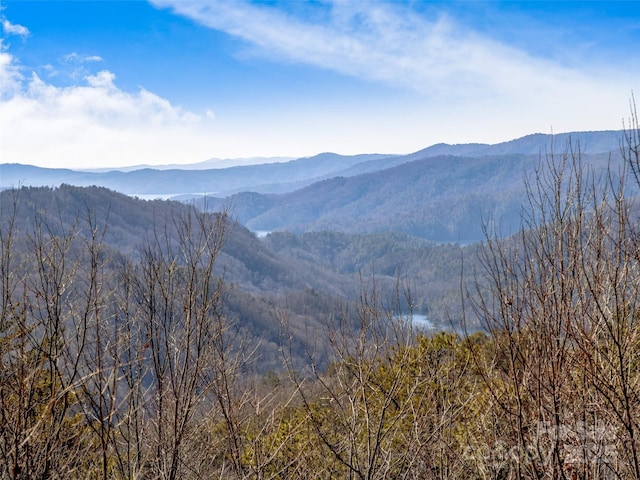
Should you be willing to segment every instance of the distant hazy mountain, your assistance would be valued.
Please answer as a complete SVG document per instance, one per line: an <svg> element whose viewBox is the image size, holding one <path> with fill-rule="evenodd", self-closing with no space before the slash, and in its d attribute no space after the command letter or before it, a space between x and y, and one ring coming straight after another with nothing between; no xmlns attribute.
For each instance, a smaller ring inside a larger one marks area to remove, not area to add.
<svg viewBox="0 0 640 480"><path fill-rule="evenodd" d="M15 164L0 164L0 187L33 186L56 186L62 183L79 186L103 186L119 192L134 195L202 194L206 193L225 195L245 190L274 192L286 192L334 175L350 166L366 161L384 158L386 155L367 154L363 155L345 156L329 153L325 153L316 156L280 163L274 163L204 170L187 170L181 169L161 170L149 168L127 172L119 171L97 172L76 171L65 169L51 169Z"/></svg>
<svg viewBox="0 0 640 480"><path fill-rule="evenodd" d="M172 164L160 165L142 164L115 168L111 167L101 168L91 168L83 169L80 171L98 173L114 171L129 172L142 169L169 170L181 169L182 170L202 170L226 168L236 166L243 166L270 163L281 163L295 160L295 157L252 157L248 158L241 158L225 159L213 158L205 161L187 164Z"/></svg>
<svg viewBox="0 0 640 480"><path fill-rule="evenodd" d="M438 144L421 151L416 155L453 155L475 157L489 155L502 155L518 153L538 155L553 151L562 152L570 144L579 147L582 152L591 155L615 150L619 150L623 131L594 131L592 132L574 132L551 135L538 133L529 135L513 140L492 145L482 144L464 144L456 145Z"/></svg>
<svg viewBox="0 0 640 480"><path fill-rule="evenodd" d="M222 203L232 207L240 222L255 230L286 230L298 232L329 230L357 233L396 231L437 241L471 242L482 238L482 220L496 222L505 234L514 230L518 222L524 190L523 177L549 152L562 153L567 147L584 152L584 157L601 166L620 156L621 131L577 132L555 135L535 134L493 145L481 144L448 145L438 144L408 155L365 155L345 156L329 153L285 162L202 170L169 170L145 169L128 172L115 171L95 173L7 164L0 166L0 186L69 184L82 186L97 185L132 195L173 197L202 203L205 193L208 206L219 207Z"/></svg>
<svg viewBox="0 0 640 480"><path fill-rule="evenodd" d="M265 193L286 193L303 187L317 181L337 176L347 177L377 171L419 159L443 155L474 157L497 155L520 154L540 155L552 149L562 151L569 141L580 145L581 150L589 154L619 152L622 131L602 131L598 132L575 132L555 135L533 134L514 140L493 145L483 144L462 144L458 145L438 144L408 155L367 154L346 156L326 152L312 157L286 161L282 158L259 158L228 160L213 159L190 165L167 165L151 167L138 166L116 169L103 168L92 170L49 169L17 164L0 164L0 188L23 185L30 186L70 184L80 186L101 185L125 194L158 196L215 194L219 196L246 191ZM234 165L238 162L247 162L252 164Z"/></svg>

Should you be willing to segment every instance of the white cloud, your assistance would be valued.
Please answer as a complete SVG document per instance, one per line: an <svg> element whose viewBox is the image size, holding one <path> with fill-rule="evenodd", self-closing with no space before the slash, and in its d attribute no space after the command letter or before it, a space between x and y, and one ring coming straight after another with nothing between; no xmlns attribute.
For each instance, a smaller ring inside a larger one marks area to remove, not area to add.
<svg viewBox="0 0 640 480"><path fill-rule="evenodd" d="M18 65L16 63L12 55L8 53L2 43L2 39L0 39L0 101L11 96L20 90L22 79L23 78Z"/></svg>
<svg viewBox="0 0 640 480"><path fill-rule="evenodd" d="M223 31L245 41L254 51L278 61L299 62L363 79L411 89L437 103L454 103L477 102L480 97L495 102L554 108L553 103L595 103L595 109L614 98L626 97L637 81L637 71L603 69L596 65L585 71L570 68L551 59L535 56L476 32L443 13L427 15L414 11L410 3L342 1L322 3L327 9L297 15L294 6L292 12L269 4L219 0L151 0L157 7L167 7L208 27Z"/></svg>
<svg viewBox="0 0 640 480"><path fill-rule="evenodd" d="M73 52L58 60L71 64L74 86L58 87L45 77L59 74L53 66L43 67L43 77L28 73L0 42L0 121L2 161L52 166L81 167L117 166L145 163L189 163L217 157L309 155L328 150L344 153L383 152L410 152L437 142L501 141L534 132L589 130L620 127L630 92L639 79L638 70L586 72L535 56L462 27L447 15L428 17L414 12L405 3L343 2L331 3L314 18L295 15L295 10L308 8L306 3L288 3L289 14L268 4L205 0L194 1L154 0L157 6L166 6L209 27L226 32L246 42L248 54L267 56L278 62L298 62L366 80L401 88L384 99L371 98L343 106L341 98L328 102L305 99L298 108L218 108L215 113L203 106L202 115L186 111L148 90L126 91L119 87L115 73L107 70L88 72L88 63L98 63L102 57ZM319 108L310 114L310 104Z"/></svg>
<svg viewBox="0 0 640 480"><path fill-rule="evenodd" d="M102 57L95 55L81 55L75 52L65 55L63 58L64 61L72 63L98 62L100 62L103 60Z"/></svg>
<svg viewBox="0 0 640 480"><path fill-rule="evenodd" d="M44 71L49 78L51 78L56 77L59 73L59 72L53 65L49 63L50 64L46 64L41 67L42 71Z"/></svg>
<svg viewBox="0 0 640 480"><path fill-rule="evenodd" d="M79 168L128 165L143 163L173 163L202 161L210 157L215 141L211 120L176 107L166 100L144 89L132 93L121 90L115 83L115 74L105 70L86 76L82 84L69 87L59 87L44 81L35 73L26 79L20 72L16 61L7 51L0 51L0 130L2 134L2 162Z"/></svg>
<svg viewBox="0 0 640 480"><path fill-rule="evenodd" d="M18 24L14 24L7 20L8 19L2 18L2 27L5 34L9 35L28 36L30 33L27 28L23 26Z"/></svg>

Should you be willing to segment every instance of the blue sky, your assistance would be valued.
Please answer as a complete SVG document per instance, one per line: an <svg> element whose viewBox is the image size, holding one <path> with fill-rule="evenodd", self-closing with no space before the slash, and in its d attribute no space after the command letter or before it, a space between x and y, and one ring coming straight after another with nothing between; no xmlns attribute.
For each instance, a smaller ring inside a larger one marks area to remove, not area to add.
<svg viewBox="0 0 640 480"><path fill-rule="evenodd" d="M640 91L640 2L569 2L281 1L179 0L125 1L30 1L0 0L2 31L0 49L0 161L73 168L91 168L140 164L194 163L212 158L308 156L327 151L345 154L368 153L409 153L436 143L495 143L534 133L621 129L628 112L631 93Z"/></svg>

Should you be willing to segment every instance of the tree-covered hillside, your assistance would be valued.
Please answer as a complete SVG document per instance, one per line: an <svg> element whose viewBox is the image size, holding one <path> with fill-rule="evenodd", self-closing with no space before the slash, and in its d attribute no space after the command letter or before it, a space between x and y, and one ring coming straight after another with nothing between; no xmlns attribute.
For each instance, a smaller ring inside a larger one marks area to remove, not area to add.
<svg viewBox="0 0 640 480"><path fill-rule="evenodd" d="M640 185L640 130L634 111L634 128L625 138L624 167L612 166L601 175L575 148L545 158L524 186L523 211L516 234L503 238L495 225L487 224L482 246L439 245L401 233L359 235L331 232L273 233L262 239L236 223L228 211L208 212L174 202L144 202L95 187L25 188L0 193L0 478L154 478L307 479L311 478L406 479L640 479L640 231L634 195ZM420 330L411 319L417 284L458 294L461 330L449 333ZM472 333L468 327L473 318L484 330Z"/></svg>
<svg viewBox="0 0 640 480"><path fill-rule="evenodd" d="M279 313L288 312L311 330L316 330L331 313L327 307L339 301L348 303L358 299L362 283L375 281L387 296L393 297L398 279L411 285L413 290L413 308L416 313L427 314L442 326L449 327L449 321L459 322L460 302L456 300L459 278L450 272L457 272L461 256L460 248L453 245L438 246L422 240L394 234L371 236L354 236L342 234L318 234L318 241L310 243L306 236L302 247L294 248L272 236L261 239L234 220L228 212L229 226L224 244L217 256L213 271L227 283L225 308L253 338L261 339L262 370L282 368L281 355L278 350L280 331ZM13 217L16 242L14 254L28 255L28 245L32 245L38 229L58 237L73 234L74 250L82 250L85 241L96 233L100 233L101 249L110 261L108 268L117 270L119 263L127 259L139 263L144 245L159 239L173 245L180 242L178 227L183 218L200 214L191 206L179 202L138 200L100 187L76 187L64 185L59 188L28 187L0 192L1 203L0 220L6 223ZM296 339L295 351L302 352L307 344L315 340L301 333ZM331 252L331 256L317 254L320 239L326 240L325 252ZM341 264L346 255L353 258L350 265Z"/></svg>
<svg viewBox="0 0 640 480"><path fill-rule="evenodd" d="M462 247L458 244L439 244L405 234L392 232L363 235L325 231L300 234L286 232L274 232L264 237L264 242L273 250L282 255L329 266L334 271L344 274L361 274L367 278L373 275L379 278L404 280L413 292L412 304L414 313L425 314L441 328L460 327L461 310L460 289L461 282L469 287L473 281L472 272L478 268L476 259L479 245ZM467 270L463 269L463 258L467 260Z"/></svg>
<svg viewBox="0 0 640 480"><path fill-rule="evenodd" d="M2 282L0 408L0 477L5 478L266 478L455 479L459 478L584 479L640 478L640 323L638 319L640 292L640 239L627 176L598 177L582 163L580 156L569 152L546 162L527 186L527 205L518 234L506 239L488 233L484 247L464 252L477 257L475 283L459 285L468 315L474 313L485 329L470 335L416 332L409 318L400 314L402 287L394 300L375 283L360 283L357 300L333 303L313 288L288 293L289 308L277 309L279 336L258 338L224 307L232 303L257 312L270 303L266 298L236 296L215 268L232 233L229 215L203 213L187 207L155 224L132 255L119 254L104 241L104 229L95 215L67 224L63 216L42 216L39 208L31 225L16 215L21 192L10 192L2 208L0 271ZM359 236L324 233L303 235L271 234L255 256L239 244L225 254L248 266L272 268L271 259L289 256L307 264L322 260L345 274L363 269L376 258L387 269L400 255L419 263L419 251L435 263L438 246L403 234ZM261 349L261 340L280 350L283 370L259 370L271 361ZM637 135L627 160L636 174L640 169ZM310 312L325 312L321 322L298 321ZM257 248L257 238L245 231L246 246ZM83 198L83 189L71 190L68 198ZM294 346L305 338L301 352Z"/></svg>
<svg viewBox="0 0 640 480"><path fill-rule="evenodd" d="M527 166L534 167L539 157L509 156L485 158L438 157L418 160L377 172L347 178L341 177L323 181L285 195L265 197L259 202L260 197L232 196L229 200L236 210L240 221L257 230L285 230L301 232L324 230L333 230L354 233L374 233L388 231L402 232L436 241L479 241L482 237L482 219L492 218L505 224L505 229L514 228L521 208L522 182ZM245 208L245 200L250 200L253 208Z"/></svg>

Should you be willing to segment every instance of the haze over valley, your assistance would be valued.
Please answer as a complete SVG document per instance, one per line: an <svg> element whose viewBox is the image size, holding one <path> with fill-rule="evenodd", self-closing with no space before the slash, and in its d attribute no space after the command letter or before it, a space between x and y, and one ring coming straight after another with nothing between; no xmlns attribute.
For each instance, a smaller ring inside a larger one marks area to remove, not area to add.
<svg viewBox="0 0 640 480"><path fill-rule="evenodd" d="M82 186L97 185L130 195L148 199L160 198L194 202L200 207L219 209L227 205L241 224L255 231L285 230L299 233L328 230L358 233L400 232L438 242L458 242L465 244L481 240L483 221L492 220L505 234L517 230L527 175L531 175L542 158L554 150L559 154L569 147L580 148L586 161L600 171L611 162L621 162L620 144L623 131L600 132L578 132L555 135L536 134L494 145L482 144L453 145L437 144L408 155L365 154L349 156L327 153L311 157L281 162L202 170L176 169L163 170L147 168L123 171L115 170L98 173L10 164L0 165L0 187L77 185Z"/></svg>

